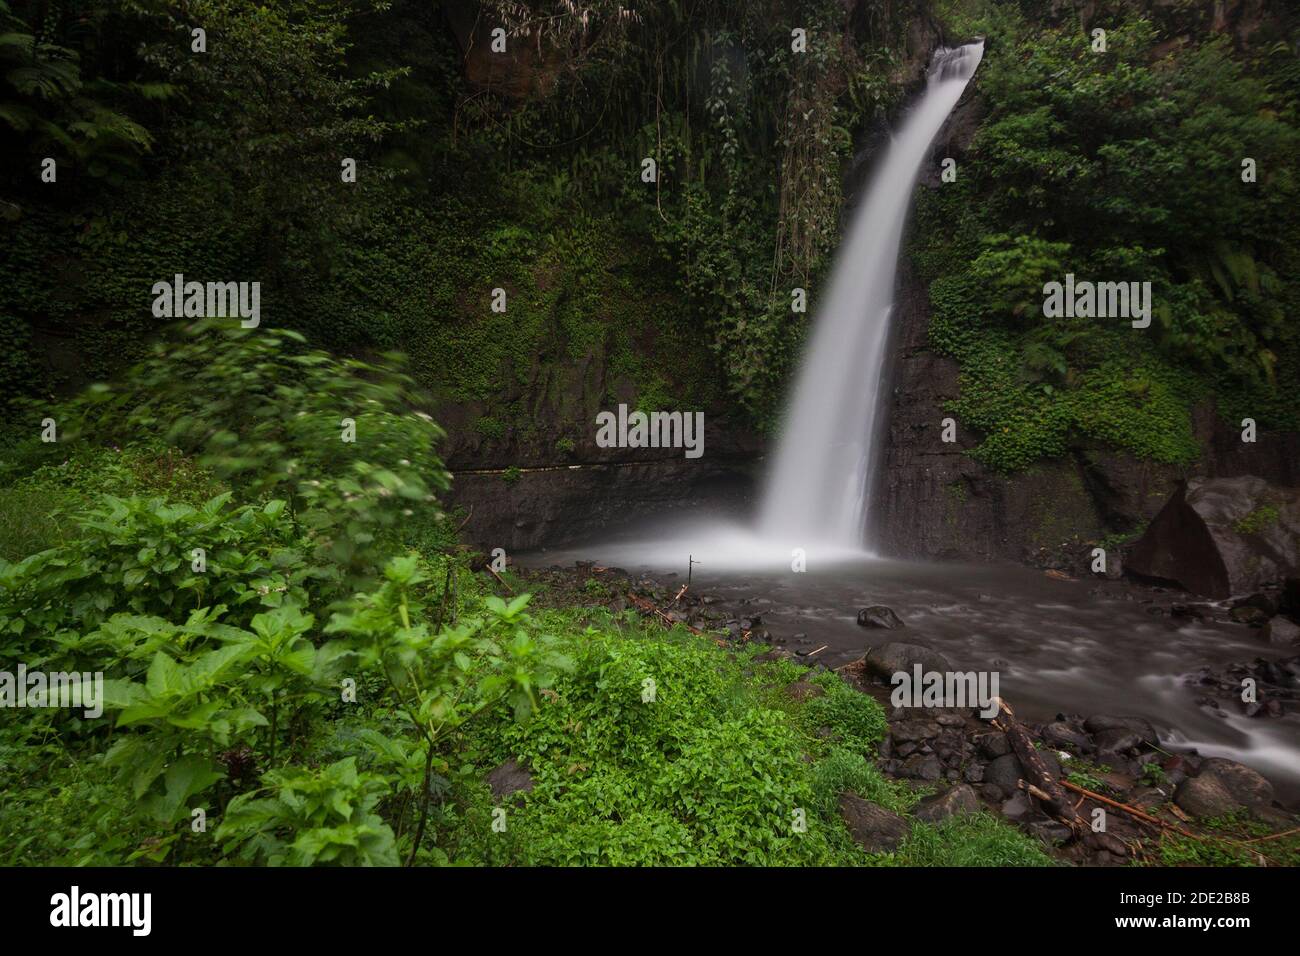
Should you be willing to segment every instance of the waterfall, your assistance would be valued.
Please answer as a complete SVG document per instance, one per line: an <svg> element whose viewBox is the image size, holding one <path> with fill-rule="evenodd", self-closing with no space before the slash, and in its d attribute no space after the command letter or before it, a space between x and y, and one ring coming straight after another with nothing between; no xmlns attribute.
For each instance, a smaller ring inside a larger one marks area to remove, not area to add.
<svg viewBox="0 0 1300 956"><path fill-rule="evenodd" d="M858 205L836 258L825 302L816 311L812 332L783 424L776 457L765 488L760 517L761 534L789 541L853 547L865 546L867 510L877 446L878 410L887 406L884 383L897 260L911 194L931 144L982 59L983 44L981 40L955 49L939 48L932 59L925 92L907 115L875 172L865 201Z"/></svg>

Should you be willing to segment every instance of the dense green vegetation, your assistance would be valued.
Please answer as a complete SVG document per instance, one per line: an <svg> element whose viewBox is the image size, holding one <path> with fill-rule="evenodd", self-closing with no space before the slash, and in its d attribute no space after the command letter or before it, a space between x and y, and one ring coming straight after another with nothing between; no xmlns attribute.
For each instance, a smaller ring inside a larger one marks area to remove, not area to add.
<svg viewBox="0 0 1300 956"><path fill-rule="evenodd" d="M0 334L8 347L0 371L4 394L50 395L101 377L142 352L156 326L145 293L152 281L173 275L260 280L268 323L299 330L324 347L348 350L404 348L422 385L441 399L482 402L483 417L526 428L535 402L591 388L574 370L596 355L642 407L723 400L761 425L773 414L803 323L791 311L791 288L814 289L837 234L841 163L854 130L900 97L888 81L914 0L848 22L832 0L782 4L776 17L745 3L655 4L631 13L606 0L571 8L487 3L482 19L508 28L512 52L495 83L469 79L483 65L463 54L477 5L296 0L261 7L225 0L199 0L180 12L160 0L111 5L91 1L58 6L3 6L7 71L0 74L0 144L19 161L0 172L7 254L0 268ZM39 181L44 156L59 162L56 183ZM206 53L191 53L192 27L206 29ZM807 53L790 51L795 26L808 31ZM358 160L357 182L341 182L340 162ZM508 293L504 315L488 308L495 287ZM644 158L657 160L657 182L641 179Z"/></svg>
<svg viewBox="0 0 1300 956"><path fill-rule="evenodd" d="M1048 864L1040 845L984 813L912 829L894 855L867 856L846 831L836 801L847 790L906 814L922 794L887 780L873 762L885 715L840 679L606 609L601 581L576 605L540 608L478 574L439 505L450 479L439 452L439 404L471 409L467 430L490 444L521 438L548 459L575 455L582 402L718 408L759 429L771 426L805 328L790 291L818 292L838 233L846 160L906 102L911 28L931 29L926 0L844 6L836 0L641 4L290 0L260 6L228 0L0 3L0 560L0 657L35 670L105 674L104 717L67 708L26 710L1 724L0 863L83 864ZM1115 5L1106 54L1032 2L942 4L949 33L990 37L978 85L986 113L955 183L920 191L914 258L934 301L933 344L961 364L962 392L952 410L986 437L974 454L1009 471L1094 439L1164 463L1196 456L1188 410L1205 396L1272 429L1300 426L1294 156L1300 73L1289 45L1241 52L1206 34L1164 49L1162 28ZM1155 283L1156 320L1148 331L1039 317L1041 284L1066 272ZM152 283L174 276L262 282L260 328L220 319L174 328L150 311ZM531 791L497 800L485 777L509 759L529 768ZM505 26L513 53L501 64L479 57L491 22ZM1199 860L1202 849L1169 844L1170 861ZM1242 156L1257 160L1259 182L1240 181ZM792 699L793 681L812 681L822 694Z"/></svg>
<svg viewBox="0 0 1300 956"><path fill-rule="evenodd" d="M917 862L1046 863L1036 843L979 815L937 828L918 823L897 853L873 861L853 842L838 814L837 796L847 789L903 811L920 795L884 779L871 760L885 727L881 707L828 672L813 678L825 693L797 703L782 690L805 670L787 662L757 663L756 648L727 651L697 636L591 606L528 612L529 594L502 600L457 548L432 498L439 481L436 425L409 406L411 381L389 366L335 359L275 330L221 330L203 324L168 340L114 385L57 407L62 439L24 447L0 504L6 556L0 559L0 642L6 659L43 672L103 674L103 715L67 707L28 708L0 728L0 754L9 773L0 824L6 863L120 864L125 862L394 865L464 863L845 864ZM493 800L484 776L509 758L531 769L535 786L517 802ZM105 447L117 431L151 434L157 446ZM356 442L342 439L340 409L356 415Z"/></svg>
<svg viewBox="0 0 1300 956"><path fill-rule="evenodd" d="M1300 189L1291 161L1300 145L1297 59L1290 44L1264 42L1249 60L1233 53L1230 39L1202 29L1180 34L1173 20L1163 29L1116 3L1091 26L1106 30L1104 52L1072 21L1044 28L1034 4L950 3L946 11L953 30L990 38L975 84L986 112L955 182L920 192L915 257L933 299L932 343L961 366L961 395L951 409L984 437L974 455L997 468L1012 471L1090 440L1160 462L1189 462L1200 453L1191 426L1191 406L1210 397L1229 422L1250 416L1264 429L1300 428L1300 342L1293 317L1300 311L1300 225L1295 212ZM1044 318L1043 283L1063 280L1067 272L1096 281L1151 281L1154 307L1151 328L1134 330L1121 318ZM1243 161L1254 159L1258 181L1243 182Z"/></svg>
<svg viewBox="0 0 1300 956"><path fill-rule="evenodd" d="M144 352L156 327L144 289L170 274L261 280L268 323L302 332L317 346L354 353L404 349L418 383L437 399L465 404L489 443L521 436L535 457L564 459L565 422L584 400L628 399L643 407L715 406L763 428L773 422L808 316L791 313L791 289L807 288L814 308L841 215L841 174L857 136L883 127L906 97L908 30L929 23L923 0L864 6L849 16L831 0L799 0L770 9L721 0L627 10L608 0L572 7L494 3L448 3L294 0L269 7L205 0L179 11L160 0L110 6L91 1L57 6L6 3L0 58L0 146L20 160L0 172L5 257L0 266L0 394L52 396L104 376ZM956 182L918 190L914 257L936 307L931 341L962 366L962 396L951 409L984 438L975 455L1008 471L1095 440L1163 463L1197 456L1188 409L1206 398L1231 422L1249 415L1269 430L1300 425L1300 360L1294 330L1297 260L1295 153L1300 67L1288 37L1256 38L1244 51L1211 30L1196 5L1103 4L1095 22L1108 30L1106 51L1048 3L948 0L934 9L948 37L988 36L986 57L975 81L985 113ZM1138 332L1113 321L1041 318L1041 285L1065 274L1154 283L1153 328ZM496 66L473 52L490 22L503 24L518 50ZM40 182L42 158L58 160L58 183ZM191 28L207 29L207 53L191 53ZM342 158L358 159L357 183L341 182ZM1258 182L1241 182L1244 157L1256 161ZM791 50L793 29L807 30L807 53ZM507 292L506 313L489 309L495 288ZM643 159L656 160L657 182L642 181Z"/></svg>

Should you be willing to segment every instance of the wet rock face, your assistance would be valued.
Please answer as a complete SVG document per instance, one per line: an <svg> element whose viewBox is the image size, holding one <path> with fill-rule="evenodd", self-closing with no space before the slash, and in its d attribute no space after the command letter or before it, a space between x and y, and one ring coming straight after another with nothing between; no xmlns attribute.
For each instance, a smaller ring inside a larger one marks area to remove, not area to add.
<svg viewBox="0 0 1300 956"><path fill-rule="evenodd" d="M1187 590L1217 599L1258 590L1264 585L1280 583L1300 569L1300 490L1276 487L1257 477L1190 480L1175 492L1128 554L1126 570L1145 578L1171 582ZM1246 603L1233 611L1234 619L1260 627L1269 618L1271 610Z"/></svg>
<svg viewBox="0 0 1300 956"><path fill-rule="evenodd" d="M960 396L958 363L931 350L927 334L932 311L927 290L905 252L899 264L891 351L887 417L883 428L881 468L873 489L872 532L880 550L895 557L1012 561L1088 573L1092 543L1114 532L1126 533L1153 519L1186 474L1176 466L1139 461L1122 452L1090 443L1079 443L1060 459L1043 461L1011 476L996 474L969 457L983 437L958 420L955 444L944 444L939 438L948 403ZM1192 409L1193 431L1204 452L1196 467L1204 474L1217 477L1258 475L1280 486L1300 486L1300 433L1274 433L1265 442L1242 443L1239 428L1234 428L1208 402ZM1120 554L1107 554L1107 573L1118 571Z"/></svg>

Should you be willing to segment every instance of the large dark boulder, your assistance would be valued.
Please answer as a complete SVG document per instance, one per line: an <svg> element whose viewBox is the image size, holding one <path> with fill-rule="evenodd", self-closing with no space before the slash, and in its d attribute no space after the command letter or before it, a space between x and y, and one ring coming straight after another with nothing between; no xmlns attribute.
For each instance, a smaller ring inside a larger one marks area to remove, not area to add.
<svg viewBox="0 0 1300 956"><path fill-rule="evenodd" d="M1143 578L1173 583L1189 591L1216 598L1257 591L1262 585L1280 583L1300 569L1300 489L1277 487L1251 475L1236 478L1192 479L1178 488L1133 547L1125 563L1126 571Z"/></svg>
<svg viewBox="0 0 1300 956"><path fill-rule="evenodd" d="M1258 773L1239 763L1221 758L1211 758L1205 762L1198 775L1183 782L1176 791L1175 800L1181 808L1197 817L1218 817L1242 807L1253 808L1268 807L1274 796L1272 785Z"/></svg>
<svg viewBox="0 0 1300 956"><path fill-rule="evenodd" d="M946 673L952 670L952 666L943 655L921 644L901 642L892 642L867 650L864 659L865 668L868 672L888 682L898 673L904 673L912 677L915 665L920 664L924 673L934 672Z"/></svg>

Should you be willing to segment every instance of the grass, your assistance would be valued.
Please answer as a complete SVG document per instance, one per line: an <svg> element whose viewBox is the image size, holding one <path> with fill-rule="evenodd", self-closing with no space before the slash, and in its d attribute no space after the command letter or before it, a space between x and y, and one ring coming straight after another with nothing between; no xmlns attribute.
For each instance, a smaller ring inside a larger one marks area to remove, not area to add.
<svg viewBox="0 0 1300 956"><path fill-rule="evenodd" d="M667 633L634 617L588 608L543 611L543 624L561 635L562 650L578 662L531 721L519 725L501 717L476 730L470 747L483 768L513 757L530 770L535 787L507 811L507 833L488 838L482 824L465 828L466 817L485 821L491 810L485 786L470 787L457 799L465 811L439 840L455 861L470 863L557 865L1046 865L1051 861L1036 842L998 820L982 815L936 827L918 822L897 854L868 855L852 840L837 811L839 794L848 790L898 813L908 813L922 794L886 778L870 759L887 726L881 706L830 672L812 673L787 661L755 663L760 647L729 651L678 629ZM800 678L822 687L825 694L795 702L782 688Z"/></svg>
<svg viewBox="0 0 1300 956"><path fill-rule="evenodd" d="M1159 860L1165 866L1258 866L1265 862L1280 866L1300 866L1300 832L1276 839L1259 840L1270 835L1270 827L1252 819L1246 810L1199 822L1199 827L1208 832L1203 839L1192 839L1170 831L1162 832L1159 847Z"/></svg>

